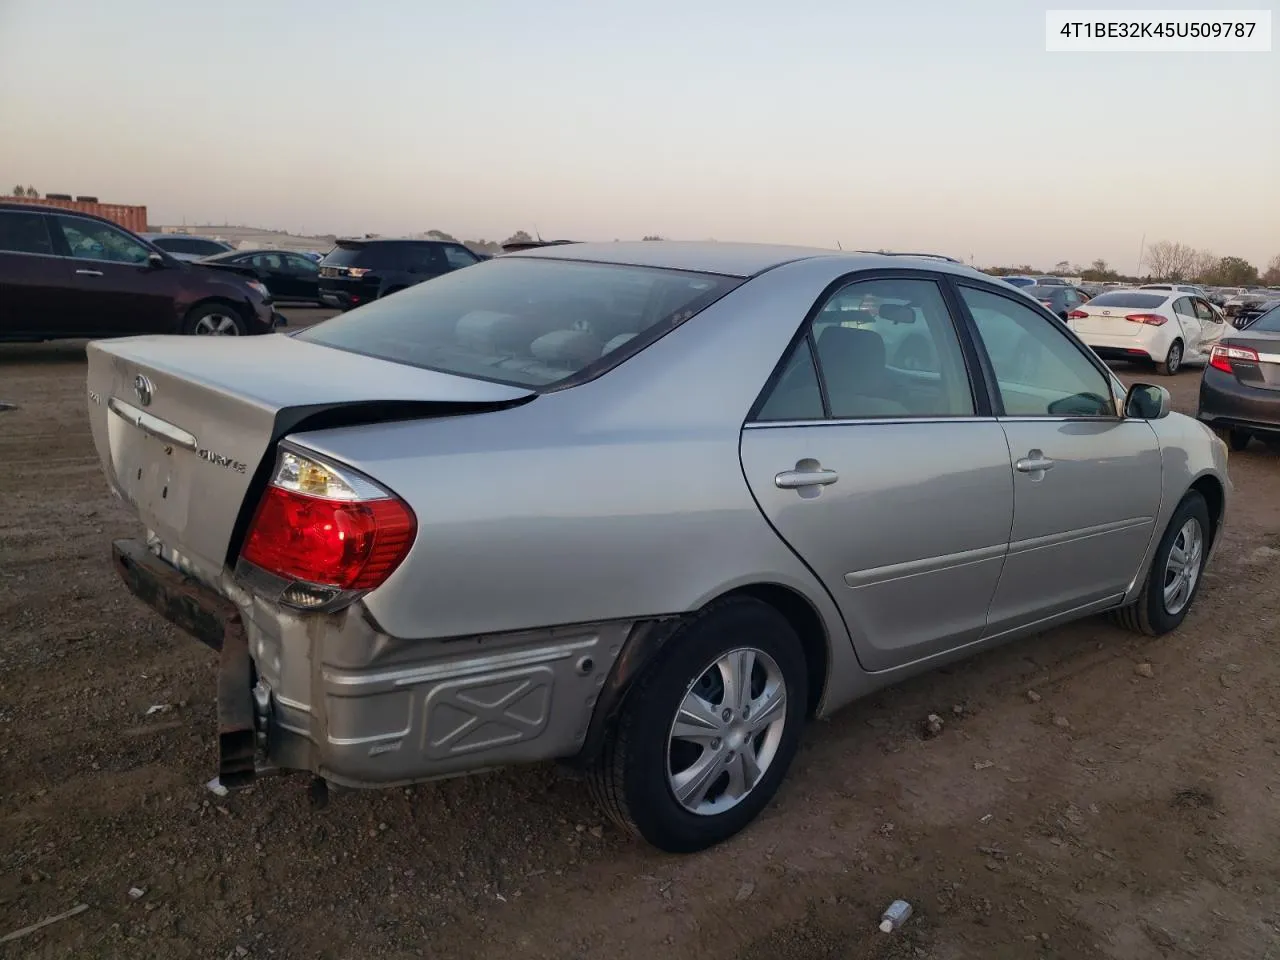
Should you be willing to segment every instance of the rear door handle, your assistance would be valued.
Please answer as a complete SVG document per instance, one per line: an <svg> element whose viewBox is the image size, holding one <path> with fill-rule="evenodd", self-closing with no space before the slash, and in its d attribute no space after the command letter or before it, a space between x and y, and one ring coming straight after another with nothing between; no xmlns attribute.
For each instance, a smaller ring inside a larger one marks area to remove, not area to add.
<svg viewBox="0 0 1280 960"><path fill-rule="evenodd" d="M838 472L819 468L811 470L794 470L778 473L775 477L775 485L782 489L796 489L815 486L823 486L835 483L838 479Z"/></svg>
<svg viewBox="0 0 1280 960"><path fill-rule="evenodd" d="M101 271L89 269L78 269L75 271L76 275L99 277L103 276L103 272Z"/></svg>
<svg viewBox="0 0 1280 960"><path fill-rule="evenodd" d="M1019 459L1015 464L1016 471L1027 473L1033 473L1047 471L1055 465L1055 461L1051 458L1044 456L1040 450L1032 450L1027 457Z"/></svg>

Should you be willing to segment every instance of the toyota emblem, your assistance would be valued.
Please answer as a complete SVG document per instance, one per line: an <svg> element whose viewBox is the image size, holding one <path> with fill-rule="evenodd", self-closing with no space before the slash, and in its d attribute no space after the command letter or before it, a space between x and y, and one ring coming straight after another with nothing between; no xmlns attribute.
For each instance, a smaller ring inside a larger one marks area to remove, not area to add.
<svg viewBox="0 0 1280 960"><path fill-rule="evenodd" d="M153 396L154 388L151 382L145 375L139 374L134 379L134 389L137 399L144 407L151 403Z"/></svg>

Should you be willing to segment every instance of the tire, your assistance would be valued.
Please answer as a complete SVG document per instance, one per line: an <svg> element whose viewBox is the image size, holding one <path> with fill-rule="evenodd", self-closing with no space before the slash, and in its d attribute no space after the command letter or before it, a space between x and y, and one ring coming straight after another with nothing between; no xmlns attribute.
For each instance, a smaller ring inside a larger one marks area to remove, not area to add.
<svg viewBox="0 0 1280 960"><path fill-rule="evenodd" d="M771 801L796 752L807 709L807 668L800 641L787 620L772 606L751 598L732 598L712 604L674 632L625 698L621 713L590 773L592 792L606 813L618 826L669 853L689 853L720 843L745 828ZM723 660L729 667L747 648L754 652L753 689L757 699L746 705L763 709L762 679L785 693L785 703L770 711L763 727L743 722L741 711L725 704L736 700L717 666ZM681 706L697 693L701 703L714 709L700 711L705 720L684 725L697 733L696 740L672 736ZM713 771L701 790L692 790L687 806L677 798L673 784L700 766L704 757ZM760 778L739 797L734 797L734 773L745 783L753 774L743 757L756 759ZM729 723L723 722L725 708L733 711ZM691 809L702 796L702 813Z"/></svg>
<svg viewBox="0 0 1280 960"><path fill-rule="evenodd" d="M247 332L244 320L233 307L220 303L209 303L195 306L188 314L183 323L182 332L187 335L245 336Z"/></svg>
<svg viewBox="0 0 1280 960"><path fill-rule="evenodd" d="M1230 449L1235 452L1242 452L1247 449L1253 436L1247 431L1236 429L1232 429L1227 432L1226 439ZM1276 441L1270 441L1274 444Z"/></svg>
<svg viewBox="0 0 1280 960"><path fill-rule="evenodd" d="M1165 361L1156 363L1156 371L1163 376L1172 376L1177 374L1181 368L1183 359L1183 345L1181 339L1176 339L1171 345Z"/></svg>
<svg viewBox="0 0 1280 960"><path fill-rule="evenodd" d="M1118 625L1131 631L1149 636L1160 636L1174 630L1182 623L1194 601L1201 583L1204 564L1210 547L1211 522L1205 500L1197 491L1190 491L1184 497L1175 511L1154 555L1139 596L1133 603L1114 611L1113 618ZM1170 576L1169 558L1175 546L1185 544L1186 530L1193 521L1198 524L1199 544L1194 553L1194 570L1186 597L1174 596L1182 601L1172 612L1166 598L1166 589Z"/></svg>

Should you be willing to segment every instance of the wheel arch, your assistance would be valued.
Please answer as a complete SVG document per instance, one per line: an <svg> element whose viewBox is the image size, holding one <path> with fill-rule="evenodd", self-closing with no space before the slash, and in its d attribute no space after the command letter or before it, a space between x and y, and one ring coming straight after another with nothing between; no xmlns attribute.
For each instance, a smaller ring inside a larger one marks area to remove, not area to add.
<svg viewBox="0 0 1280 960"><path fill-rule="evenodd" d="M1196 478L1191 484L1188 490L1197 492L1204 498L1208 507L1212 528L1210 532L1210 546L1215 545L1224 520L1224 515L1226 500L1226 493L1225 488L1220 479L1213 474L1205 473Z"/></svg>
<svg viewBox="0 0 1280 960"><path fill-rule="evenodd" d="M805 659L808 685L805 717L812 718L821 706L830 677L832 659L828 632L818 611L811 601L796 589L773 582L762 581L736 586L719 593L695 610L674 616L636 620L598 698L580 751L567 761L574 766L588 766L599 754L606 738L622 710L636 682L666 643L681 627L711 607L735 598L751 598L767 604L782 615L796 632Z"/></svg>

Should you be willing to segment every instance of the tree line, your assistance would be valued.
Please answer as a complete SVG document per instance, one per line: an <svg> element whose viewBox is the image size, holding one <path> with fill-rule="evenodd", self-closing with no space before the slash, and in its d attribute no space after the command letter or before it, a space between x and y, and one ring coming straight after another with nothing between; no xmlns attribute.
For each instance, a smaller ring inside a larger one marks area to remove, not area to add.
<svg viewBox="0 0 1280 960"><path fill-rule="evenodd" d="M1150 282L1161 281L1195 283L1207 286L1280 286L1280 253L1273 257L1262 270L1243 258L1235 256L1219 256L1210 251L1197 249L1184 243L1163 240L1147 246L1138 269L1146 268L1143 276L1123 274L1116 270L1104 259L1096 259L1087 266L1073 265L1066 261L1059 262L1050 270L1039 270L1026 263L1018 266L985 268L984 272L997 276L1028 274L1035 275L1075 276L1090 282Z"/></svg>

